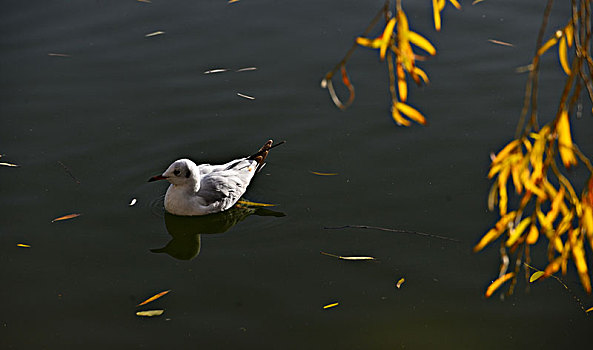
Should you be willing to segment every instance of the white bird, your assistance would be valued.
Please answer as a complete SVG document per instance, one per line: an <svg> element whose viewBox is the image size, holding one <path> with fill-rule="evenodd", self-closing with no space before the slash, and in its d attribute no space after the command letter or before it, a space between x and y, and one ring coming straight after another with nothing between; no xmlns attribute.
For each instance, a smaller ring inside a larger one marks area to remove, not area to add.
<svg viewBox="0 0 593 350"><path fill-rule="evenodd" d="M202 164L198 165L188 159L179 159L172 163L164 173L152 177L147 181L166 180L170 182L165 197L165 209L172 214L186 216L204 215L223 211L229 209L241 198L254 175L265 165L264 161L270 149L284 143L284 141L272 146L273 141L269 139L258 152L248 157L237 159L221 165Z"/></svg>

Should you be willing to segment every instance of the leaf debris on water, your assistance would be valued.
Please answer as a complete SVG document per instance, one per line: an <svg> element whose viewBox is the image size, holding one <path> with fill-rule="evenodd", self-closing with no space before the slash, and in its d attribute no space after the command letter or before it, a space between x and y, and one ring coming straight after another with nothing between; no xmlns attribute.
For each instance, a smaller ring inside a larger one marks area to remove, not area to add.
<svg viewBox="0 0 593 350"><path fill-rule="evenodd" d="M311 173L315 175L324 176L335 176L340 174L338 173L331 173L319 172L310 170L310 174Z"/></svg>
<svg viewBox="0 0 593 350"><path fill-rule="evenodd" d="M405 278L401 278L397 283L396 286L398 289L402 287L400 286L405 282Z"/></svg>
<svg viewBox="0 0 593 350"><path fill-rule="evenodd" d="M264 207L268 207L275 206L275 204L261 203L253 202L245 200L240 200L236 203L248 206Z"/></svg>
<svg viewBox="0 0 593 350"><path fill-rule="evenodd" d="M19 243L18 242L17 247L28 248L32 247L31 246L27 244Z"/></svg>
<svg viewBox="0 0 593 350"><path fill-rule="evenodd" d="M239 72L252 71L257 70L257 67L244 67L246 68L241 68L236 70L235 72Z"/></svg>
<svg viewBox="0 0 593 350"><path fill-rule="evenodd" d="M48 53L48 56L57 57L71 57L71 55L70 54L58 53Z"/></svg>
<svg viewBox="0 0 593 350"><path fill-rule="evenodd" d="M323 309L328 309L333 308L339 305L339 302L333 302L335 303L328 304L324 306L323 305Z"/></svg>
<svg viewBox="0 0 593 350"><path fill-rule="evenodd" d="M151 3L151 1L149 0L137 0L138 2Z"/></svg>
<svg viewBox="0 0 593 350"><path fill-rule="evenodd" d="M4 162L0 162L0 166L15 167L20 167L20 165Z"/></svg>
<svg viewBox="0 0 593 350"><path fill-rule="evenodd" d="M223 68L216 68L218 69L214 69L208 70L203 72L203 74L209 74L220 73L229 71L229 69Z"/></svg>
<svg viewBox="0 0 593 350"><path fill-rule="evenodd" d="M141 306L147 304L155 300L160 298L165 295L169 293L172 290L165 290L167 291L163 291L147 299L141 303L135 306Z"/></svg>
<svg viewBox="0 0 593 350"><path fill-rule="evenodd" d="M585 311L587 313L593 311L593 307L590 308Z"/></svg>
<svg viewBox="0 0 593 350"><path fill-rule="evenodd" d="M237 93L238 96L241 97L251 100L255 100L255 97L247 95L241 93Z"/></svg>
<svg viewBox="0 0 593 350"><path fill-rule="evenodd" d="M506 42L494 39L488 39L488 41L494 44L500 45L502 46L513 47L515 46L511 43Z"/></svg>
<svg viewBox="0 0 593 350"><path fill-rule="evenodd" d="M135 312L137 316L148 317L159 316L163 314L165 310L161 309L157 309L159 310L148 310Z"/></svg>
<svg viewBox="0 0 593 350"><path fill-rule="evenodd" d="M129 204L129 206L132 206L136 204L137 200L136 198L133 198Z"/></svg>
<svg viewBox="0 0 593 350"><path fill-rule="evenodd" d="M52 220L52 224L54 222L65 220L66 220L78 217L79 216L83 214L77 213L72 213L74 214L70 214L59 217Z"/></svg>
<svg viewBox="0 0 593 350"><path fill-rule="evenodd" d="M529 280L530 283L532 283L541 278L545 273L544 271L536 271L536 272L532 274Z"/></svg>
<svg viewBox="0 0 593 350"><path fill-rule="evenodd" d="M145 35L145 37L151 37L164 34L166 33L163 31L156 31Z"/></svg>
<svg viewBox="0 0 593 350"><path fill-rule="evenodd" d="M376 260L376 258L368 256L341 256L321 251L319 252L323 255L324 255L340 259L345 260L357 261L364 260Z"/></svg>

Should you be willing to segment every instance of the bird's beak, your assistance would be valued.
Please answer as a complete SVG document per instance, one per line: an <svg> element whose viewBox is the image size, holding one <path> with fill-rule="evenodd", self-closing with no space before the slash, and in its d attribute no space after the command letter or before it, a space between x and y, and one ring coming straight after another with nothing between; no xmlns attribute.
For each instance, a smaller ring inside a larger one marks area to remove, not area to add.
<svg viewBox="0 0 593 350"><path fill-rule="evenodd" d="M159 180L164 180L168 178L166 177L161 175L157 175L152 177L147 181L150 182L151 182Z"/></svg>

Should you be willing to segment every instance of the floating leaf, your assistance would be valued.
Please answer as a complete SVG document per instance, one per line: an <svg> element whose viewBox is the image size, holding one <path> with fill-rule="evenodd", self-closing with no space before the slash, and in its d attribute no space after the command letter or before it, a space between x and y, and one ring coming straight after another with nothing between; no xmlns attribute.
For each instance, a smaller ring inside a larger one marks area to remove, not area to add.
<svg viewBox="0 0 593 350"><path fill-rule="evenodd" d="M323 255L329 256L344 260L356 261L369 260L376 260L376 258L368 256L341 256L321 251L320 253Z"/></svg>
<svg viewBox="0 0 593 350"><path fill-rule="evenodd" d="M275 204L261 203L253 202L245 200L240 200L236 203L249 206L268 207L275 206Z"/></svg>
<svg viewBox="0 0 593 350"><path fill-rule="evenodd" d="M214 69L208 70L203 72L203 74L212 74L226 72L230 69L220 68L216 68L218 69Z"/></svg>
<svg viewBox="0 0 593 350"><path fill-rule="evenodd" d="M241 93L237 93L238 96L241 97L251 100L255 100L255 97L247 95Z"/></svg>
<svg viewBox="0 0 593 350"><path fill-rule="evenodd" d="M458 10L461 10L461 6L457 0L449 0L450 3L454 5L453 6Z"/></svg>
<svg viewBox="0 0 593 350"><path fill-rule="evenodd" d="M323 305L323 309L327 309L335 307L339 305L339 303L337 302L329 304L328 304L324 306Z"/></svg>
<svg viewBox="0 0 593 350"><path fill-rule="evenodd" d="M410 42L419 47L430 54L430 55L434 55L436 54L436 50L432 44L429 41L419 34L409 30L408 34Z"/></svg>
<svg viewBox="0 0 593 350"><path fill-rule="evenodd" d="M504 283L510 279L514 277L515 273L514 272L510 272L500 277L490 284L490 285L487 289L485 295L486 298L488 298Z"/></svg>
<svg viewBox="0 0 593 350"><path fill-rule="evenodd" d="M585 311L587 313L593 311L593 307L590 308Z"/></svg>
<svg viewBox="0 0 593 350"><path fill-rule="evenodd" d="M137 317L138 316L145 317L161 316L164 312L164 310L160 309L156 310L152 310L140 311L136 312Z"/></svg>
<svg viewBox="0 0 593 350"><path fill-rule="evenodd" d="M380 52L380 56L381 60L383 60L387 51L387 49L391 43L391 39L396 22L396 18L391 18L387 24L381 38Z"/></svg>
<svg viewBox="0 0 593 350"><path fill-rule="evenodd" d="M399 289L404 282L405 282L405 278L402 278L397 282L396 287Z"/></svg>
<svg viewBox="0 0 593 350"><path fill-rule="evenodd" d="M309 172L315 175L324 176L335 176L339 174L340 173L329 173L321 172L311 171Z"/></svg>
<svg viewBox="0 0 593 350"><path fill-rule="evenodd" d="M571 71L568 61L567 39L563 36L560 40L558 48L559 52L559 58L561 66L564 71L567 75L570 75Z"/></svg>
<svg viewBox="0 0 593 350"><path fill-rule="evenodd" d="M235 72L239 72L252 71L257 70L257 67L244 67L246 68L241 68L236 70Z"/></svg>
<svg viewBox="0 0 593 350"><path fill-rule="evenodd" d="M4 162L0 162L0 166L14 167L18 167L20 166L15 164Z"/></svg>
<svg viewBox="0 0 593 350"><path fill-rule="evenodd" d="M560 114L559 118L557 122L556 128L558 135L558 140L559 150L562 161L564 165L568 170L572 165L576 165L577 161L573 149L573 144L570 129L570 125L567 110L562 110Z"/></svg>
<svg viewBox="0 0 593 350"><path fill-rule="evenodd" d="M141 306L147 304L155 300L160 298L165 295L169 293L172 290L168 290L161 292L147 299L141 303L135 306Z"/></svg>
<svg viewBox="0 0 593 350"><path fill-rule="evenodd" d="M409 118L419 123L420 124L425 125L426 121L423 115L418 111L412 107L406 104L399 102L397 102L395 106L397 110L398 110Z"/></svg>
<svg viewBox="0 0 593 350"><path fill-rule="evenodd" d="M16 245L18 246L16 247L28 248L32 247L31 246L27 244L25 244L20 243Z"/></svg>
<svg viewBox="0 0 593 350"><path fill-rule="evenodd" d="M70 214L59 217L52 220L52 224L54 222L65 220L66 220L78 217L79 216L83 214L77 213L72 213L74 214Z"/></svg>
<svg viewBox="0 0 593 350"><path fill-rule="evenodd" d="M129 206L132 206L136 204L137 200L136 198L133 198L129 204Z"/></svg>
<svg viewBox="0 0 593 350"><path fill-rule="evenodd" d="M145 37L151 37L161 35L166 33L163 31L156 31L145 35Z"/></svg>
<svg viewBox="0 0 593 350"><path fill-rule="evenodd" d="M529 282L532 283L540 278L545 275L545 272L543 271L538 271L534 273L530 276Z"/></svg>

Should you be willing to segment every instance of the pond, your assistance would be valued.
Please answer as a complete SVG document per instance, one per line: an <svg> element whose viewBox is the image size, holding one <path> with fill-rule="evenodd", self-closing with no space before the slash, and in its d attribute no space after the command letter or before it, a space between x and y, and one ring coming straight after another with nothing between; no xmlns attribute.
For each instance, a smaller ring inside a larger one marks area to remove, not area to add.
<svg viewBox="0 0 593 350"><path fill-rule="evenodd" d="M512 139L522 105L526 75L515 72L532 58L545 2L485 1L475 4L464 2L462 11L446 6L441 32L434 31L430 2L403 1L412 27L436 45L437 55L421 65L432 81L428 87L411 87L409 99L428 119L428 126L397 127L390 116L387 72L374 50L358 49L347 66L358 96L347 111L337 109L319 83L381 8L383 1L165 1L5 1L0 18L1 159L21 167L1 167L0 210L3 216L0 237L1 290L0 341L1 349L76 348L254 348L439 349L562 348L592 343L591 320L579 305L593 306L593 299L583 292L574 267L562 278L570 290L551 279L527 287L521 278L513 296L484 298L484 290L497 275L500 261L496 244L475 255L470 249L498 218L487 207L489 155ZM236 209L215 219L179 218L163 212L164 182L146 182L176 159L187 157L199 163L220 163L255 152L268 138L287 143L272 150L263 169L249 187L244 199L276 206L247 210ZM554 114L564 78L554 54L543 60L539 110ZM574 125L574 138L585 153L593 153L593 119L587 111ZM559 2L554 8L550 28L563 27L570 9ZM544 241L534 247L534 265L546 266ZM356 228L329 229L348 225L364 225L416 232L420 234ZM320 252L344 256L370 256L377 260L348 262ZM138 317L136 311L165 310L160 317ZM144 306L137 304L166 289L171 292ZM584 184L585 170L575 169L576 183ZM55 218L76 212L80 217L52 222ZM508 41L512 46L498 45L488 40Z"/></svg>

